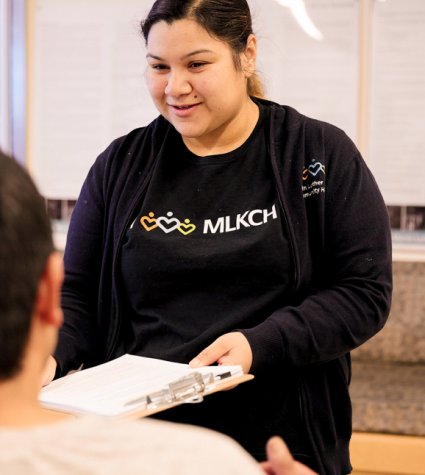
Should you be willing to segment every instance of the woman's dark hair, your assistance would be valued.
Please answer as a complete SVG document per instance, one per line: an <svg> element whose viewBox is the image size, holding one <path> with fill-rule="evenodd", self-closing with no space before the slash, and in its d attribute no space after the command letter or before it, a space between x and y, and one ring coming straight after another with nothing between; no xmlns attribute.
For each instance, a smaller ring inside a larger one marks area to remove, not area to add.
<svg viewBox="0 0 425 475"><path fill-rule="evenodd" d="M29 334L38 285L49 255L54 249L51 232L50 220L47 215L44 200L40 195L28 173L14 160L0 152L0 315L0 381L12 377L19 372L22 358Z"/></svg>
<svg viewBox="0 0 425 475"><path fill-rule="evenodd" d="M142 33L147 44L150 29L155 24L163 20L169 24L177 20L186 19L192 19L202 26L212 36L219 40L226 42L230 47L233 53L235 65L240 70L240 54L245 50L249 35L253 33L250 10L246 0L156 0L146 18L141 24ZM248 79L248 91L249 96L264 97L264 90L258 75L254 72Z"/></svg>

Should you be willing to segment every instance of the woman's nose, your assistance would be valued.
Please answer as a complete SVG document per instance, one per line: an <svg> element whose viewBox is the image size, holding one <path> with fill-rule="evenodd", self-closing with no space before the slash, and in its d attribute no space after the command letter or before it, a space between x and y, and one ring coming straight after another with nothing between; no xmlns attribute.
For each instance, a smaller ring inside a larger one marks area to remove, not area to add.
<svg viewBox="0 0 425 475"><path fill-rule="evenodd" d="M188 94L192 91L192 87L185 74L173 72L171 72L168 77L167 83L164 91L166 95L175 97L183 95Z"/></svg>

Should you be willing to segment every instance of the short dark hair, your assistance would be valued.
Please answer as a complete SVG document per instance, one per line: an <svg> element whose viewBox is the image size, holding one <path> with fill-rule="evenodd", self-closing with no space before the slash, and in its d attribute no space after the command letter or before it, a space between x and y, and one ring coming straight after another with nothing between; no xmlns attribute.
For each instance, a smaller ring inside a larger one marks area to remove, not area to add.
<svg viewBox="0 0 425 475"><path fill-rule="evenodd" d="M245 50L249 35L253 33L250 9L246 0L156 0L144 21L141 22L141 30L147 44L151 27L160 21L164 21L170 24L176 20L187 19L192 19L206 29L211 36L228 44L232 51L236 67L240 67L240 60L239 55ZM264 93L262 84L258 76L255 72L248 80L248 94L252 96L263 97Z"/></svg>
<svg viewBox="0 0 425 475"><path fill-rule="evenodd" d="M0 380L10 379L20 371L22 358L28 338L31 321L39 280L46 264L47 258L54 249L50 221L46 212L45 203L28 173L17 162L0 151L0 340Z"/></svg>

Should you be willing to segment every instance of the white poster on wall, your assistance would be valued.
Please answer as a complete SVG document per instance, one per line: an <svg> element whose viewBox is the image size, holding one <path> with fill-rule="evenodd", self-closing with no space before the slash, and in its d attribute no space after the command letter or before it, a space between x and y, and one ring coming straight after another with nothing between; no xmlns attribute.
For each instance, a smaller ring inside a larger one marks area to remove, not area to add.
<svg viewBox="0 0 425 475"><path fill-rule="evenodd" d="M369 145L369 157L368 162L377 180L389 209L394 243L398 245L419 246L423 251L425 243L425 161L423 157L425 146L425 58L423 46L425 42L425 2L421 0L389 0L374 3L372 28L373 34L370 123Z"/></svg>
<svg viewBox="0 0 425 475"><path fill-rule="evenodd" d="M144 18L152 2L148 0L128 0L121 2L114 0L35 0L33 77L31 94L30 149L30 164L33 175L44 196L52 200L76 199L89 168L99 153L105 149L113 139L150 122L157 114L146 89L144 77L145 61L144 41L140 32L140 20Z"/></svg>
<svg viewBox="0 0 425 475"><path fill-rule="evenodd" d="M425 2L421 0L389 0L375 3L373 15L373 41L371 91L371 125L369 141L370 146L369 163L379 183L388 205L425 206L425 161L423 157L425 146L425 56L424 52L425 36Z"/></svg>
<svg viewBox="0 0 425 475"><path fill-rule="evenodd" d="M258 68L264 80L268 97L277 102L294 107L300 112L314 118L324 120L340 127L355 141L357 137L359 54L359 0L251 0L254 29L259 41L259 51Z"/></svg>

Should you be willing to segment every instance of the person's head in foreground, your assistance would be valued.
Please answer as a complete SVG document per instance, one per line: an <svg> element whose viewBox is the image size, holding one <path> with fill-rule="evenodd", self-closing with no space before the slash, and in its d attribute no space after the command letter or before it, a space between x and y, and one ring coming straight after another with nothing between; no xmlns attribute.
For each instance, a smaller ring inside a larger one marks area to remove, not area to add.
<svg viewBox="0 0 425 475"><path fill-rule="evenodd" d="M27 375L33 378L39 377L50 353L55 347L58 327L62 324L62 313L60 307L60 288L62 281L62 259L54 249L49 218L46 213L45 204L28 174L17 162L0 153L0 280L1 284L0 301L0 383L2 387L9 382ZM10 403L18 402L21 397L27 397L27 394L15 394ZM10 412L11 416L19 418L19 414Z"/></svg>

